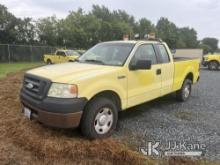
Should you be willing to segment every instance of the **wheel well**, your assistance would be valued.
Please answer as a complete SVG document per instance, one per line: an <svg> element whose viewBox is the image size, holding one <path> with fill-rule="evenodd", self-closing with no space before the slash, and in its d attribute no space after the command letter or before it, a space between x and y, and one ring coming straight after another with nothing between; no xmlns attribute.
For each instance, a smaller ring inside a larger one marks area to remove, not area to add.
<svg viewBox="0 0 220 165"><path fill-rule="evenodd" d="M219 62L216 60L213 60L209 61L209 63L214 62L216 62L219 66Z"/></svg>
<svg viewBox="0 0 220 165"><path fill-rule="evenodd" d="M51 61L49 58L45 61Z"/></svg>
<svg viewBox="0 0 220 165"><path fill-rule="evenodd" d="M193 74L194 73L189 72L191 73L188 73L185 79L185 80L188 79L192 81L193 83L193 77L194 79Z"/></svg>
<svg viewBox="0 0 220 165"><path fill-rule="evenodd" d="M89 102L98 97L103 97L107 98L111 100L115 103L118 108L119 111L121 111L121 101L119 96L116 92L109 90L104 91L100 92L91 98Z"/></svg>

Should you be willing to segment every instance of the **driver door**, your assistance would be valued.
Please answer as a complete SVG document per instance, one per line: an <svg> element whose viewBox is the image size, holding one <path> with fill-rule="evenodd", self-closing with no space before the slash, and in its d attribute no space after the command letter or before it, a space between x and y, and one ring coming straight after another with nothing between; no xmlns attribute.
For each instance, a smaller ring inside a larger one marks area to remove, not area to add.
<svg viewBox="0 0 220 165"><path fill-rule="evenodd" d="M132 59L131 58L130 64L134 63L138 60L151 60L152 65L150 70L129 70L128 73L128 107L131 107L140 104L158 97L162 94L160 92L161 90L161 64L158 64L155 51L152 44L144 44L139 46L135 54Z"/></svg>
<svg viewBox="0 0 220 165"><path fill-rule="evenodd" d="M59 54L59 63L62 63L68 61L67 58L67 57L64 51L60 51Z"/></svg>

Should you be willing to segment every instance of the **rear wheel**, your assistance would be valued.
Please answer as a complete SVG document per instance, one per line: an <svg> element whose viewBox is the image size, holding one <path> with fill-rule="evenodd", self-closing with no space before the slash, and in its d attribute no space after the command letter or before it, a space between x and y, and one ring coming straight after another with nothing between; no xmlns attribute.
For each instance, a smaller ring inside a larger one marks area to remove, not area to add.
<svg viewBox="0 0 220 165"><path fill-rule="evenodd" d="M86 107L84 113L83 111L83 116L81 122L81 131L83 134L85 136L91 139L102 138L104 138L110 136L113 132L116 127L117 122L118 118L118 111L116 106L110 99L98 97L91 101L87 107Z"/></svg>
<svg viewBox="0 0 220 165"><path fill-rule="evenodd" d="M176 92L176 96L177 100L182 102L187 101L191 94L192 85L192 81L188 79L186 79L183 84L181 89L180 90Z"/></svg>
<svg viewBox="0 0 220 165"><path fill-rule="evenodd" d="M219 66L218 62L214 61L210 61L212 62L209 62L208 66L209 70L217 70Z"/></svg>
<svg viewBox="0 0 220 165"><path fill-rule="evenodd" d="M52 63L50 59L47 60L47 65L51 65Z"/></svg>

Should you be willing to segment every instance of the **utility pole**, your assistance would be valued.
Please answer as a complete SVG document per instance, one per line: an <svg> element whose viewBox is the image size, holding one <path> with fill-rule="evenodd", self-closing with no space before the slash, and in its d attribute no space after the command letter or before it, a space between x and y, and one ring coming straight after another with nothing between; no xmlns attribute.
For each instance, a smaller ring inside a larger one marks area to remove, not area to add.
<svg viewBox="0 0 220 165"><path fill-rule="evenodd" d="M10 64L10 57L11 59L10 50L10 45L8 43L7 47L8 45L8 58Z"/></svg>
<svg viewBox="0 0 220 165"><path fill-rule="evenodd" d="M33 50L32 45L30 45L30 49L31 55L30 53L31 57L31 62L33 62Z"/></svg>

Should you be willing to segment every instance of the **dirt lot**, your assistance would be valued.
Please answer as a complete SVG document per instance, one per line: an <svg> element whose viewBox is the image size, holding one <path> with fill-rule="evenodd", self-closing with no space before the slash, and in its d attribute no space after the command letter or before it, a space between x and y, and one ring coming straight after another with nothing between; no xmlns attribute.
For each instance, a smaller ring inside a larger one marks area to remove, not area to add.
<svg viewBox="0 0 220 165"><path fill-rule="evenodd" d="M96 141L89 141L80 136L77 130L74 131L70 130L54 130L43 126L38 123L28 121L21 113L21 107L18 95L22 80L23 73L19 73L17 74L8 76L8 77L0 81L0 89L1 93L0 98L0 108L1 106L0 115L0 164L28 164L31 162L45 164L58 164L62 163L68 164L80 162L81 163L88 163L107 164L113 162L118 162L119 164L123 164L127 162L132 162L136 164L143 162L143 157L137 153L130 150L126 147L113 139L109 139Z"/></svg>
<svg viewBox="0 0 220 165"><path fill-rule="evenodd" d="M31 122L26 119L21 112L21 107L18 95L22 80L23 72L10 75L5 78L0 80L0 123L0 164L74 164L146 164L197 164L201 164L199 163L188 159L180 158L172 158L160 160L155 160L152 158L145 157L139 153L127 147L128 145L123 144L114 138L104 139L106 140L90 141L82 137L77 130L60 130L48 128L34 121Z"/></svg>

